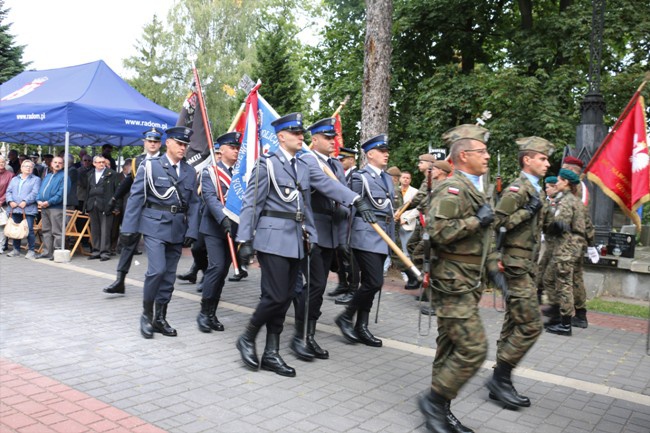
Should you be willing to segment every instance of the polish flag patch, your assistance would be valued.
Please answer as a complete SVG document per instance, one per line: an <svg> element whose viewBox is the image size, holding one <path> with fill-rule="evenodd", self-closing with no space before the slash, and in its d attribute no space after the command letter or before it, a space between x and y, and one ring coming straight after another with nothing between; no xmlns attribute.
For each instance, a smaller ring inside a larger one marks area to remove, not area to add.
<svg viewBox="0 0 650 433"><path fill-rule="evenodd" d="M518 186L514 185L512 186L510 186L509 189L511 192L518 192L520 188Z"/></svg>
<svg viewBox="0 0 650 433"><path fill-rule="evenodd" d="M453 195L458 195L459 193L459 189L454 187L449 187L448 189L448 193L455 194Z"/></svg>

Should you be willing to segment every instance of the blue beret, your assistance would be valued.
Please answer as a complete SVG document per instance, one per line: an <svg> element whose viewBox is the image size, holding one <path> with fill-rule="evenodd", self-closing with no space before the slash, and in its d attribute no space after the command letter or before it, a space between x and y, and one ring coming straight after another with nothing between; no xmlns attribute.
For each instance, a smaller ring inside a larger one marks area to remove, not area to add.
<svg viewBox="0 0 650 433"><path fill-rule="evenodd" d="M304 132L303 124L302 119L302 114L297 112L298 113L292 113L279 118L273 121L271 124L274 128L276 133L285 130L292 132Z"/></svg>
<svg viewBox="0 0 650 433"><path fill-rule="evenodd" d="M388 138L386 134L381 134L376 136L369 139L361 145L363 151L367 153L369 151L373 149L389 149L388 142Z"/></svg>
<svg viewBox="0 0 650 433"><path fill-rule="evenodd" d="M165 133L167 137L175 140L179 142L189 144L190 138L193 134L193 130L187 127L180 126L176 127L173 127L166 130Z"/></svg>
<svg viewBox="0 0 650 433"><path fill-rule="evenodd" d="M318 121L313 124L307 128L311 133L312 135L317 134L322 134L328 137L336 137L336 132L334 127L335 123L335 118L326 118Z"/></svg>
<svg viewBox="0 0 650 433"><path fill-rule="evenodd" d="M144 140L153 141L161 141L162 135L162 133L154 127L150 130L143 132L144 138Z"/></svg>
<svg viewBox="0 0 650 433"><path fill-rule="evenodd" d="M232 131L222 135L217 138L215 144L215 148L224 145L237 146L241 145L240 141L242 134L236 131Z"/></svg>

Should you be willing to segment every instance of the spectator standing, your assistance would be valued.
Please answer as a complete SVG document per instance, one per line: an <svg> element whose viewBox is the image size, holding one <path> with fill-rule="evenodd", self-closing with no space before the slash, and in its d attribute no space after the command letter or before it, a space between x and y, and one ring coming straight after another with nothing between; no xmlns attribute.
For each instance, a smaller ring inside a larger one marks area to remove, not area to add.
<svg viewBox="0 0 650 433"><path fill-rule="evenodd" d="M75 168L80 169L83 165L83 160L86 155L87 157L87 153L85 149L81 149L79 152L79 161L77 161L74 165Z"/></svg>
<svg viewBox="0 0 650 433"><path fill-rule="evenodd" d="M102 154L101 154L107 161L107 167L114 171L118 168L117 167L115 160L113 159L111 154L113 149L113 146L109 144L104 144L102 147ZM110 168L109 166L110 163Z"/></svg>
<svg viewBox="0 0 650 433"><path fill-rule="evenodd" d="M78 205L77 209L83 211L86 198L88 190L88 186L89 174L93 169L92 161L92 157L88 155L84 155L81 161L81 166L78 170L78 180L76 192L77 192Z"/></svg>
<svg viewBox="0 0 650 433"><path fill-rule="evenodd" d="M413 210L403 212L396 222L399 222L399 238L401 242L402 251L408 256L407 244L415 228L417 219L419 215L417 209L411 209ZM407 171L402 171L400 178L400 188L402 203L410 202L414 198L418 191L417 189L411 186L411 173Z"/></svg>
<svg viewBox="0 0 650 433"><path fill-rule="evenodd" d="M117 173L113 170L106 167L107 163L106 159L102 155L98 155L93 158L94 170L89 173L88 180L88 188L87 195L84 206L90 217L90 221L92 244L92 250L88 260L97 259L105 261L110 259L110 239L113 217L111 199L118 186Z"/></svg>
<svg viewBox="0 0 650 433"><path fill-rule="evenodd" d="M72 155L68 155L68 178L70 182L68 187L67 192L66 206L68 210L76 210L79 203L77 192L77 188L79 180L79 173L78 169L74 165L74 158Z"/></svg>
<svg viewBox="0 0 650 433"><path fill-rule="evenodd" d="M21 171L21 164L18 157L18 152L14 149L13 149L8 152L8 166L13 170L14 176L19 174Z"/></svg>
<svg viewBox="0 0 650 433"><path fill-rule="evenodd" d="M46 258L53 260L53 253L56 246L61 246L61 239L63 228L63 213L64 181L68 182L68 188L70 188L70 179L65 179L64 174L64 160L60 157L54 157L51 166L51 172L47 174L45 178L41 183L37 198L37 203L41 210L42 231L44 247L44 251L36 256L37 259Z"/></svg>
<svg viewBox="0 0 650 433"><path fill-rule="evenodd" d="M4 212L7 210L5 208L7 203L6 200L6 192L8 187L11 180L14 176L14 173L7 169L8 164L4 156L0 156L0 212ZM2 254L6 248L6 243L7 241L4 235L4 225L0 225L0 254Z"/></svg>
<svg viewBox="0 0 650 433"><path fill-rule="evenodd" d="M6 193L6 200L13 211L11 215L15 223L20 223L24 217L27 219L29 230L27 239L28 245L28 251L25 258L31 259L35 259L34 245L35 247L35 237L33 229L34 220L38 212L36 201L41 181L38 177L33 174L34 164L31 160L25 160L21 166L21 173L13 178L10 183ZM13 251L6 256L10 257L20 256L21 239L13 239Z"/></svg>

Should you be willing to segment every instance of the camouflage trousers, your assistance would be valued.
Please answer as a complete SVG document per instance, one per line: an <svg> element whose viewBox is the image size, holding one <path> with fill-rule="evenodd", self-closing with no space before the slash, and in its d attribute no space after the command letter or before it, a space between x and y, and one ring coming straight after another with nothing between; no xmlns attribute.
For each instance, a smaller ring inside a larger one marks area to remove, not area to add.
<svg viewBox="0 0 650 433"><path fill-rule="evenodd" d="M544 274L545 289L547 288L552 289L547 292L549 298L549 302L553 305L559 305L561 315L566 316L572 316L574 308L575 271L578 266L578 262L583 257L575 258L560 256L552 259Z"/></svg>
<svg viewBox="0 0 650 433"><path fill-rule="evenodd" d="M411 260L416 266L421 267L423 263L423 258L424 252L422 239L423 229L419 221L418 221L407 244L407 249L409 253Z"/></svg>
<svg viewBox="0 0 650 433"><path fill-rule="evenodd" d="M542 321L534 282L529 273L515 278L507 278L509 289L511 294L507 301L505 314L500 337L497 343L497 360L515 367L538 339L543 329Z"/></svg>
<svg viewBox="0 0 650 433"><path fill-rule="evenodd" d="M478 312L478 307L475 312L466 318L457 318L437 317L438 331L436 356L433 363L431 388L437 393L450 400L454 399L463 385L473 377L486 359L487 351L487 341L485 331Z"/></svg>
<svg viewBox="0 0 650 433"><path fill-rule="evenodd" d="M586 289L584 283L584 279L583 260L584 252L578 260L574 269L573 276L573 300L575 309L586 309L586 300L587 302Z"/></svg>

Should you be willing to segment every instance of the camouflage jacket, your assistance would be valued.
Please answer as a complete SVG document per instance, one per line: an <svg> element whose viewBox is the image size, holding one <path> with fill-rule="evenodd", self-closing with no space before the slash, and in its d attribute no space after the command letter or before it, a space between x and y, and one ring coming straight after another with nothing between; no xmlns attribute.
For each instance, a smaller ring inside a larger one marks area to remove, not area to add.
<svg viewBox="0 0 650 433"><path fill-rule="evenodd" d="M558 233L553 255L556 260L565 261L572 261L581 256L586 245L586 234L585 207L579 199L569 191L565 191L557 194L556 199L556 209L553 218L553 223L562 223L570 229L562 233ZM552 229L552 222L549 228Z"/></svg>
<svg viewBox="0 0 650 433"><path fill-rule="evenodd" d="M429 207L431 201L430 197L431 195L428 190L427 185L427 180L425 175L425 179L422 183L417 193L411 201L410 204L406 210L414 209L416 208L425 215L428 213ZM431 192L435 188L438 182L434 179L432 179L431 186ZM430 173L426 174L430 176Z"/></svg>
<svg viewBox="0 0 650 433"><path fill-rule="evenodd" d="M495 228L505 227L507 231L503 243L503 253L502 260L507 276L512 277L520 276L534 271L534 265L537 261L538 257L541 233L544 220L544 209L548 206L544 191L538 193L530 181L522 172L518 178L504 190L503 194L495 210ZM532 196L538 196L544 206L537 214L533 215L527 210L523 208L529 201Z"/></svg>
<svg viewBox="0 0 650 433"><path fill-rule="evenodd" d="M455 172L453 176L440 182L437 186L433 195L429 212L429 222L427 229L438 258L432 265L431 276L438 317L468 318L475 310L482 291L482 258L484 249L489 247L489 228L481 229L476 213L480 206L487 202L485 195L477 190L468 178L460 172Z"/></svg>

